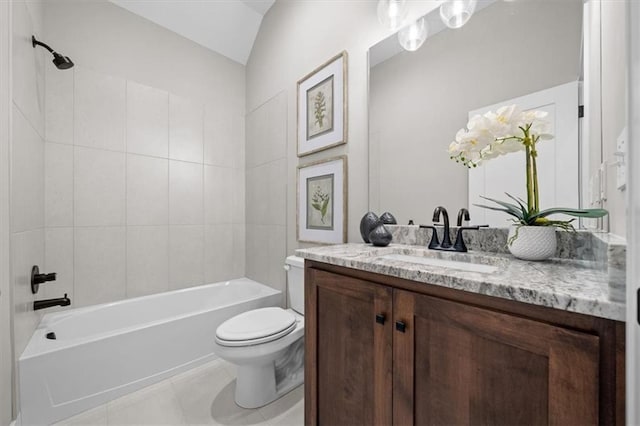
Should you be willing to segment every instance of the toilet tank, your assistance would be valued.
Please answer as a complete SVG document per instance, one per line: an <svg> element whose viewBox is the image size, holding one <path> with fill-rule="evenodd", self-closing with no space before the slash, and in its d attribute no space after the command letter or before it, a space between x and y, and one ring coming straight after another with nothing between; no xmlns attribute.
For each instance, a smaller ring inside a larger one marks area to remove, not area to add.
<svg viewBox="0 0 640 426"><path fill-rule="evenodd" d="M304 315L304 259L296 256L290 256L286 258L285 264L285 268L287 271L287 283L288 295L290 303L290 308L303 315Z"/></svg>

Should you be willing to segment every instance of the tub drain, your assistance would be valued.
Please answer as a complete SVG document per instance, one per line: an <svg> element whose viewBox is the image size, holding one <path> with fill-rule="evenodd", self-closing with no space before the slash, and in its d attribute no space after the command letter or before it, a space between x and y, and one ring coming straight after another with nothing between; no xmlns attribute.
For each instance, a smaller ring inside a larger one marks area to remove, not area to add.
<svg viewBox="0 0 640 426"><path fill-rule="evenodd" d="M56 340L57 338L55 332L50 332L46 334L46 338L52 340Z"/></svg>

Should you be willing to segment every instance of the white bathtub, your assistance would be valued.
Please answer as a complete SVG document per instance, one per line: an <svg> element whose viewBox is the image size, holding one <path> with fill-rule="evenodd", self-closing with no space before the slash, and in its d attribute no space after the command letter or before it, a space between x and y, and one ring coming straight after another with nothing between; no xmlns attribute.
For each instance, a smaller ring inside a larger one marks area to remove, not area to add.
<svg viewBox="0 0 640 426"><path fill-rule="evenodd" d="M252 280L243 278L234 280L111 303L81 308L45 315L19 360L20 406L22 424L30 426L53 423L216 358L213 352L216 328L225 320L237 314L251 309L279 305L282 293ZM52 331L56 334L57 340L46 339L46 335Z"/></svg>

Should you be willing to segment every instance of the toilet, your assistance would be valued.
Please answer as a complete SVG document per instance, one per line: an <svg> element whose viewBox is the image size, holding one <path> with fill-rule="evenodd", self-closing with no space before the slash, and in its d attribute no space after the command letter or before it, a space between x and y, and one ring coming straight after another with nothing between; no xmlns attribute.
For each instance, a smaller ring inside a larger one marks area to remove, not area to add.
<svg viewBox="0 0 640 426"><path fill-rule="evenodd" d="M245 408L258 408L275 400L303 383L304 373L304 259L294 256L288 256L285 262L287 273L287 291L290 303L290 309L271 307L257 309L245 312L227 320L217 328L215 339L215 353L221 358L237 366L235 400L238 405Z"/></svg>

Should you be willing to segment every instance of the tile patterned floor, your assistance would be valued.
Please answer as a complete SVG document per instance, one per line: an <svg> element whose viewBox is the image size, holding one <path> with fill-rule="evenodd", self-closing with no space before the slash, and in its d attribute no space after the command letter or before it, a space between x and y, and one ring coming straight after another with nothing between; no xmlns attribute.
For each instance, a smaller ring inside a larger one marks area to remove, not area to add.
<svg viewBox="0 0 640 426"><path fill-rule="evenodd" d="M303 425L304 416L303 385L273 403L255 410L243 409L234 403L235 369L233 365L221 360L216 360L209 363L103 405L56 424L62 426L171 425L241 425L298 426Z"/></svg>

